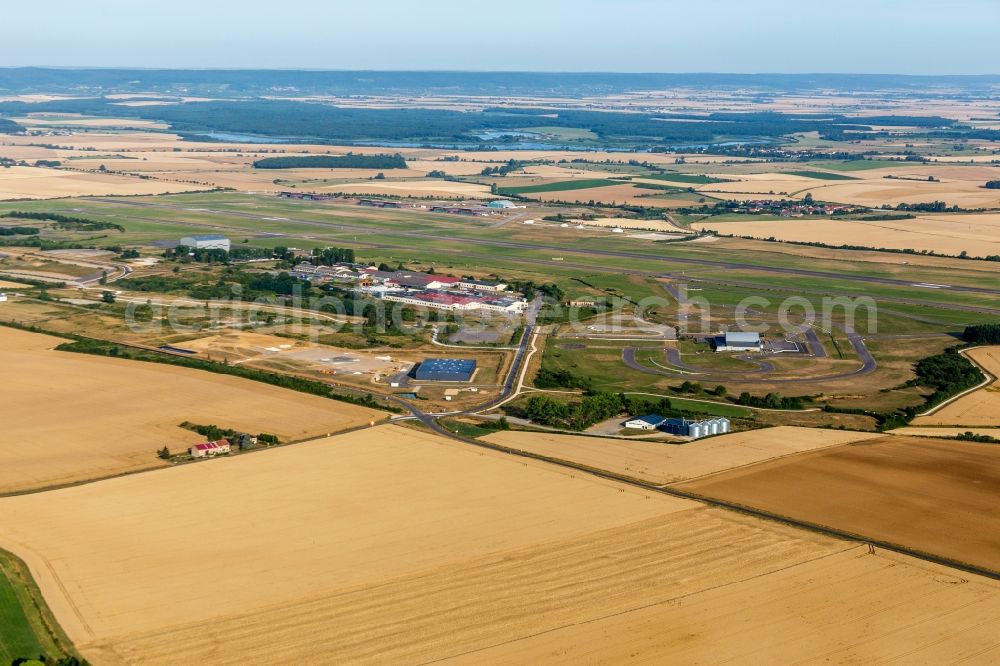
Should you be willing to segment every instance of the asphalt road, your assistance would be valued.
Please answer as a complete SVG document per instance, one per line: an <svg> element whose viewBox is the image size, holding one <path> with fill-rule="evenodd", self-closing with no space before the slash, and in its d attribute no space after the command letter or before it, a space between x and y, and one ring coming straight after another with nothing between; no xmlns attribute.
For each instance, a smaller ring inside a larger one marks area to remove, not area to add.
<svg viewBox="0 0 1000 666"><path fill-rule="evenodd" d="M806 337L811 351L814 357L819 358L824 358L828 356L823 345L815 331L812 327L805 328L805 337Z"/></svg>
<svg viewBox="0 0 1000 666"><path fill-rule="evenodd" d="M773 364L767 361L758 361L742 356L738 356L740 359L757 366L754 370L714 370L715 374L726 375L766 374L774 371L775 369ZM668 363L693 373L702 374L711 374L713 371L698 367L689 365L682 361L680 351L676 348L670 348L664 349Z"/></svg>
<svg viewBox="0 0 1000 666"><path fill-rule="evenodd" d="M770 378L758 370L744 373L748 378L738 378L726 373L711 374L702 369L684 365L678 366L689 371L693 370L702 373L695 377L672 373L643 365L635 359L638 348L630 347L623 349L622 360L625 365L636 371L680 379L697 379L727 383L751 383L784 384L805 383L844 380L869 374L876 369L877 364L860 335L848 334L849 341L863 363L854 371L809 377L783 378Z"/></svg>

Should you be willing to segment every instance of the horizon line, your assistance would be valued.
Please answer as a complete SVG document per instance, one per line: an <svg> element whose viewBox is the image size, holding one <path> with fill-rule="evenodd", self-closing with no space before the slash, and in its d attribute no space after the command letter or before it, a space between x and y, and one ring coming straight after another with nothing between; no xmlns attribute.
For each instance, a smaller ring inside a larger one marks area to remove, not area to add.
<svg viewBox="0 0 1000 666"><path fill-rule="evenodd" d="M930 78L1000 78L1000 72L975 74L825 71L793 72L771 71L741 72L737 71L632 71L610 70L500 70L478 69L391 69L286 67L242 67L220 66L194 67L109 65L0 65L0 71L33 69L40 70L75 71L100 70L109 71L266 72L352 73L423 73L446 74L530 74L557 75L610 75L633 76L840 76Z"/></svg>

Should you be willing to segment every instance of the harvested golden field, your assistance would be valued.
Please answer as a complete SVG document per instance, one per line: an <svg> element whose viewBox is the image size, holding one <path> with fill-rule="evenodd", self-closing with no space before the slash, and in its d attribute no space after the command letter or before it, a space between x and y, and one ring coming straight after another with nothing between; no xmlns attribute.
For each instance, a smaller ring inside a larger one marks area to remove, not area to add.
<svg viewBox="0 0 1000 666"><path fill-rule="evenodd" d="M787 241L816 242L835 245L848 244L862 244L876 248L925 250L958 255L965 250L970 256L986 256L1000 253L1000 213L985 214L922 215L913 219L890 221L837 220L829 219L793 219L773 221L756 221L749 215L747 221L693 223L693 228L714 230L721 234L770 238Z"/></svg>
<svg viewBox="0 0 1000 666"><path fill-rule="evenodd" d="M983 188L985 182L995 177L994 170L986 166L939 164L916 164L900 162L899 166L843 173L849 180L829 180L807 177L779 171L760 173L713 172L707 175L728 179L734 182L709 183L697 186L697 190L717 197L733 199L770 199L787 197L800 198L810 192L816 200L876 207L886 204L944 201L949 205L958 205L965 208L994 208L1000 205L1000 192Z"/></svg>
<svg viewBox="0 0 1000 666"><path fill-rule="evenodd" d="M776 172L770 173L744 174L735 175L726 173L712 173L707 175L718 178L726 179L731 182L709 183L695 187L698 191L707 193L738 194L740 199L763 198L773 198L766 195L792 195L811 186L821 184L826 181L818 181L811 178ZM649 181L664 184L662 181Z"/></svg>
<svg viewBox="0 0 1000 666"><path fill-rule="evenodd" d="M442 171L449 175L478 175L485 167L498 167L504 163L498 162L458 161L447 161L432 159L420 159L407 162L407 167L412 171L423 175L431 171Z"/></svg>
<svg viewBox="0 0 1000 666"><path fill-rule="evenodd" d="M0 492L10 492L101 477L163 465L154 452L164 445L177 452L205 438L178 426L182 421L276 434L285 441L320 435L385 417L382 412L228 376L171 366L55 351L62 339L0 327L0 363L5 381L0 386L0 402L4 407L4 437L0 445Z"/></svg>
<svg viewBox="0 0 1000 666"><path fill-rule="evenodd" d="M948 205L957 205L964 208L995 208L1000 206L1000 191L983 188L985 181L996 178L996 170L986 166L964 166L927 164L913 166L903 163L897 166L849 174L862 179L843 181L814 181L817 185L801 192L802 197L808 191L818 200L874 206L890 204L943 201ZM928 181L932 175L936 180Z"/></svg>
<svg viewBox="0 0 1000 666"><path fill-rule="evenodd" d="M689 231L664 220L644 220L625 218L597 218L588 220L579 219L567 220L568 223L575 226L579 224L592 227L633 229L640 230L648 230L689 235Z"/></svg>
<svg viewBox="0 0 1000 666"><path fill-rule="evenodd" d="M713 569L699 546L711 532L721 577L738 575L725 570L752 565L765 569L843 546L704 509L693 503L455 443L432 434L387 426L283 448L104 481L68 489L0 500L0 546L24 556L64 629L94 663L242 663L270 655L288 664L323 652L352 663L381 652L383 661L409 662L491 644L509 631L521 632L589 614L582 598L627 607L636 602L630 590L645 589L646 598L669 587L669 562L688 560L687 572ZM676 541L675 548L663 547L663 538ZM624 561L645 565L621 570ZM737 554L732 543L747 545Z"/></svg>
<svg viewBox="0 0 1000 666"><path fill-rule="evenodd" d="M509 431L486 435L485 441L554 458L570 461L656 483L668 483L695 478L811 450L872 438L870 433L793 427L782 427L733 433L680 445L582 436Z"/></svg>
<svg viewBox="0 0 1000 666"><path fill-rule="evenodd" d="M565 202L572 203L593 201L600 204L622 204L667 207L672 207L688 205L692 202L680 199L672 200L664 198L652 198L666 193L650 190L642 189L630 184L624 183L620 185L610 185L583 189L543 192L536 192L523 195L536 200L548 202Z"/></svg>
<svg viewBox="0 0 1000 666"><path fill-rule="evenodd" d="M1000 483L1000 447L959 441L888 435L805 454L680 484L679 488L702 495L841 530L1000 572L1000 518L996 511L996 489Z"/></svg>
<svg viewBox="0 0 1000 666"><path fill-rule="evenodd" d="M890 434L899 435L906 435L928 437L954 437L969 432L979 435L991 436L1000 439L1000 428L980 427L928 427L908 426L889 431Z"/></svg>
<svg viewBox="0 0 1000 666"><path fill-rule="evenodd" d="M951 425L958 426L1000 426L1000 380L995 379L993 382L948 404L928 416L920 416L912 421L912 425L917 426ZM972 348L966 354L995 378L1000 377L1000 346Z"/></svg>
<svg viewBox="0 0 1000 666"><path fill-rule="evenodd" d="M989 664L1000 660L1000 647L993 633L984 629L1000 617L1000 586L996 582L880 551L872 556L861 546L782 569L686 595L681 591L646 607L566 626L542 635L511 639L494 646L444 661L448 664L609 664L834 663Z"/></svg>
<svg viewBox="0 0 1000 666"><path fill-rule="evenodd" d="M692 663L747 659L775 663L821 659L864 662L895 657L932 661L993 656L997 639L982 627L1000 614L1000 584L890 554L868 555L864 546L637 489L441 439L428 433L388 426L291 447L0 501L0 544L25 558L53 610L85 656L96 664L221 664L326 662L370 664L427 663ZM248 503L227 503L228 493L252 488Z"/></svg>
<svg viewBox="0 0 1000 666"><path fill-rule="evenodd" d="M206 189L199 185L149 180L109 174L85 173L54 169L16 166L3 169L0 173L0 200L23 199L39 199L96 195L144 195L187 192Z"/></svg>
<svg viewBox="0 0 1000 666"><path fill-rule="evenodd" d="M560 181L579 179L606 179L621 175L629 175L623 172L590 170L571 166L567 167L549 164L528 165L513 175L503 179L498 183L504 186L508 181L512 182L524 180L521 176L525 175L535 177L527 180L538 182L538 179L554 179Z"/></svg>
<svg viewBox="0 0 1000 666"><path fill-rule="evenodd" d="M358 194L365 194L420 197L430 196L447 197L460 197L472 199L484 199L491 198L489 186L472 183L456 182L434 179L435 180L377 181L366 181L362 183L354 183L316 188L322 190Z"/></svg>

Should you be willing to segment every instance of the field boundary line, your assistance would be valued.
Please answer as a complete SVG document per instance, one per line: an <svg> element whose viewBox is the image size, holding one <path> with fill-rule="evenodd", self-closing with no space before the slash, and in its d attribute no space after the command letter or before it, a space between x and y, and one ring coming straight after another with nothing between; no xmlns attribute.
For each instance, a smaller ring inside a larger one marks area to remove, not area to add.
<svg viewBox="0 0 1000 666"><path fill-rule="evenodd" d="M736 512L822 534L835 538L866 544L892 552L922 560L968 573L981 576L1000 581L1000 571L956 560L887 541L876 539L842 529L811 522L700 494L674 487L685 482L656 484L634 477L589 466L584 464L466 437L438 427L435 431L459 442L553 465L584 472L600 478L650 491L699 502L708 505L731 510Z"/></svg>

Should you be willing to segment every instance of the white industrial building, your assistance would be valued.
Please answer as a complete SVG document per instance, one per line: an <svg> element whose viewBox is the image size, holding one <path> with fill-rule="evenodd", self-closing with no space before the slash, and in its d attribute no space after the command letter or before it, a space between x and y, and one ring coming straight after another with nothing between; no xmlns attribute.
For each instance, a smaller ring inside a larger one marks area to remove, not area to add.
<svg viewBox="0 0 1000 666"><path fill-rule="evenodd" d="M655 430L666 420L665 417L655 414L650 414L630 419L624 422L624 427L629 429L650 430Z"/></svg>
<svg viewBox="0 0 1000 666"><path fill-rule="evenodd" d="M744 351L762 351L762 342L759 333L753 332L727 332L722 336L715 338L715 350L721 352Z"/></svg>
<svg viewBox="0 0 1000 666"><path fill-rule="evenodd" d="M229 252L231 248L231 244L230 239L222 235L212 234L210 235L196 235L180 238L180 245L193 249L220 249Z"/></svg>
<svg viewBox="0 0 1000 666"><path fill-rule="evenodd" d="M463 279L458 284L458 288L463 290L476 291L492 292L496 293L506 291L508 285L504 283L500 283Z"/></svg>
<svg viewBox="0 0 1000 666"><path fill-rule="evenodd" d="M508 200L496 200L488 203L487 207L491 209L513 209L517 207L514 203Z"/></svg>

